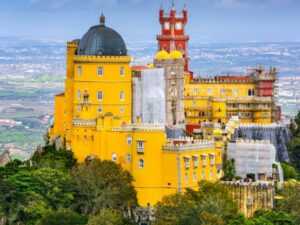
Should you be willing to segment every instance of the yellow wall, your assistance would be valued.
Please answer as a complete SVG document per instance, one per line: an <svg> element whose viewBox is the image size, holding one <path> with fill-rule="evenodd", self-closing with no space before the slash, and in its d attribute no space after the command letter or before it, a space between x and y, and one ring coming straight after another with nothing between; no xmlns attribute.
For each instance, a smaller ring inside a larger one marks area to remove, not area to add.
<svg viewBox="0 0 300 225"><path fill-rule="evenodd" d="M186 123L191 124L197 124L200 122L206 122L211 121L216 123L221 120L222 123L226 123L230 118L232 116L239 116L242 123L271 123L271 99L262 98L254 96L248 96L248 89L255 89L255 84L247 83L219 83L215 82L207 83L188 83L189 79L186 79L185 90L185 100L184 102L186 119ZM229 105L232 104L239 104L239 108L237 105Z"/></svg>
<svg viewBox="0 0 300 225"><path fill-rule="evenodd" d="M65 98L64 94L60 94L55 96L54 111L54 115L55 121L53 127L50 131L50 139L52 139L56 136L64 137L65 136L64 123L64 104Z"/></svg>

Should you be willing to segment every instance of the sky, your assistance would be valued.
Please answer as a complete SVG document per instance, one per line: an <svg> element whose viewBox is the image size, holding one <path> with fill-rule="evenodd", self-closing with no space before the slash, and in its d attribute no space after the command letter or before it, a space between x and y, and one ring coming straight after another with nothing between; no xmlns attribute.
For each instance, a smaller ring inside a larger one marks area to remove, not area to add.
<svg viewBox="0 0 300 225"><path fill-rule="evenodd" d="M98 24L101 11L106 15L106 25L116 30L124 37L125 41L155 41L155 35L160 33L160 25L158 19L159 8L161 4L165 10L170 10L172 0L0 0L0 37L48 38L70 40L82 37L92 25ZM188 10L189 20L185 31L191 36L191 41L198 43L249 42L300 41L300 0L174 0L177 10L181 11L185 3Z"/></svg>

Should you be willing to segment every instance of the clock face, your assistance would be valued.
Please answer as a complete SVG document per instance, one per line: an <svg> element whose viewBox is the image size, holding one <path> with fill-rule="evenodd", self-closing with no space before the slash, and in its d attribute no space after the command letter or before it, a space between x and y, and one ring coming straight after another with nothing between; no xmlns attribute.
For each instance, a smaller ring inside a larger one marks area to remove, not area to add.
<svg viewBox="0 0 300 225"><path fill-rule="evenodd" d="M183 23L177 22L175 26L176 26L176 30L181 30L182 28L182 24Z"/></svg>
<svg viewBox="0 0 300 225"><path fill-rule="evenodd" d="M169 30L170 28L170 23L169 22L165 22L164 26L165 28L165 30Z"/></svg>

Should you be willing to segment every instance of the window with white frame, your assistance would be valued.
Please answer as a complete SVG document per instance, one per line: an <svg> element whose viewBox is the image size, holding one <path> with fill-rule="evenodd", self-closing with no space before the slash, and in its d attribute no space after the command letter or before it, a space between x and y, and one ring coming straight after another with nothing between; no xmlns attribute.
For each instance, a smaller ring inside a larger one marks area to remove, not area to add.
<svg viewBox="0 0 300 225"><path fill-rule="evenodd" d="M207 94L210 94L208 95L212 94L212 89L210 88L207 89Z"/></svg>
<svg viewBox="0 0 300 225"><path fill-rule="evenodd" d="M205 172L203 170L202 173L201 179L204 180L205 180Z"/></svg>
<svg viewBox="0 0 300 225"><path fill-rule="evenodd" d="M197 105L196 101L193 101L193 106L196 107Z"/></svg>
<svg viewBox="0 0 300 225"><path fill-rule="evenodd" d="M131 155L132 154L128 153L126 155L126 162L129 162L127 163L131 162Z"/></svg>
<svg viewBox="0 0 300 225"><path fill-rule="evenodd" d="M120 91L120 101L124 101L125 97L124 91Z"/></svg>
<svg viewBox="0 0 300 225"><path fill-rule="evenodd" d="M206 155L202 155L201 157L202 161L202 166L206 166L207 164L207 156Z"/></svg>
<svg viewBox="0 0 300 225"><path fill-rule="evenodd" d="M77 95L77 99L80 100L81 98L81 92L82 91L78 90Z"/></svg>
<svg viewBox="0 0 300 225"><path fill-rule="evenodd" d="M140 169L144 168L144 160L143 159L139 159L138 164L138 166Z"/></svg>
<svg viewBox="0 0 300 225"><path fill-rule="evenodd" d="M120 76L124 76L124 67L121 67L120 70Z"/></svg>
<svg viewBox="0 0 300 225"><path fill-rule="evenodd" d="M98 76L103 76L103 67L98 67L97 72Z"/></svg>
<svg viewBox="0 0 300 225"><path fill-rule="evenodd" d="M171 41L170 44L171 51L174 51L175 49L175 42L173 41Z"/></svg>
<svg viewBox="0 0 300 225"><path fill-rule="evenodd" d="M102 99L103 101L103 92L102 91L98 91L97 94L97 99L101 101Z"/></svg>
<svg viewBox="0 0 300 225"><path fill-rule="evenodd" d="M77 75L80 76L82 75L82 68L83 67L79 66L77 68Z"/></svg>
<svg viewBox="0 0 300 225"><path fill-rule="evenodd" d="M224 89L220 89L220 94L223 95L224 95L225 91Z"/></svg>
<svg viewBox="0 0 300 225"><path fill-rule="evenodd" d="M185 183L188 183L188 173L185 173Z"/></svg>
<svg viewBox="0 0 300 225"><path fill-rule="evenodd" d="M214 171L210 170L210 180L213 180L213 172Z"/></svg>
<svg viewBox="0 0 300 225"><path fill-rule="evenodd" d="M185 164L185 168L188 169L190 168L190 157L184 157Z"/></svg>
<svg viewBox="0 0 300 225"><path fill-rule="evenodd" d="M196 88L194 88L194 94L196 95L198 93L198 89Z"/></svg>
<svg viewBox="0 0 300 225"><path fill-rule="evenodd" d="M198 156L193 156L194 168L197 168L199 163Z"/></svg>
<svg viewBox="0 0 300 225"><path fill-rule="evenodd" d="M78 112L81 112L81 106L78 106L77 109Z"/></svg>
<svg viewBox="0 0 300 225"><path fill-rule="evenodd" d="M139 140L138 142L137 140L137 149L138 153L144 153L144 141Z"/></svg>
<svg viewBox="0 0 300 225"><path fill-rule="evenodd" d="M211 165L215 165L215 156L216 155L212 154L210 156L210 163Z"/></svg>
<svg viewBox="0 0 300 225"><path fill-rule="evenodd" d="M178 45L178 49L181 53L182 51L182 45Z"/></svg>
<svg viewBox="0 0 300 225"><path fill-rule="evenodd" d="M197 182L197 174L194 170L193 177L193 182Z"/></svg>
<svg viewBox="0 0 300 225"><path fill-rule="evenodd" d="M120 106L120 113L124 113L124 106Z"/></svg>
<svg viewBox="0 0 300 225"><path fill-rule="evenodd" d="M118 154L114 153L112 155L112 161L115 162L117 161L117 155Z"/></svg>
<svg viewBox="0 0 300 225"><path fill-rule="evenodd" d="M103 111L103 107L102 106L98 106L97 108L97 112L100 113L104 112Z"/></svg>
<svg viewBox="0 0 300 225"><path fill-rule="evenodd" d="M129 135L127 137L127 144L130 145L132 144L132 137L133 136Z"/></svg>

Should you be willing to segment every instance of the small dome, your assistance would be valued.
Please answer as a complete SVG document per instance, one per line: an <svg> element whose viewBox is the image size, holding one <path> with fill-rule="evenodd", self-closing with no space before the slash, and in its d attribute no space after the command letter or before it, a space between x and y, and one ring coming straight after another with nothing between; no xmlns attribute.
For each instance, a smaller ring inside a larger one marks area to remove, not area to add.
<svg viewBox="0 0 300 225"><path fill-rule="evenodd" d="M170 54L171 59L183 59L183 56L181 52L176 50L174 52L173 50Z"/></svg>
<svg viewBox="0 0 300 225"><path fill-rule="evenodd" d="M148 65L148 69L154 69L154 64L152 63Z"/></svg>
<svg viewBox="0 0 300 225"><path fill-rule="evenodd" d="M165 50L161 50L163 51L159 51L156 55L155 57L157 60L161 60L170 59L170 57L169 52L168 54Z"/></svg>
<svg viewBox="0 0 300 225"><path fill-rule="evenodd" d="M213 134L215 136L222 136L223 135L223 131L219 128L215 128L217 129L214 129Z"/></svg>
<svg viewBox="0 0 300 225"><path fill-rule="evenodd" d="M91 27L87 33L83 36L79 43L77 51L77 55L98 56L127 56L127 49L124 41L120 34L119 34L114 30L105 26L105 17L102 15L100 18L100 25L95 26Z"/></svg>

